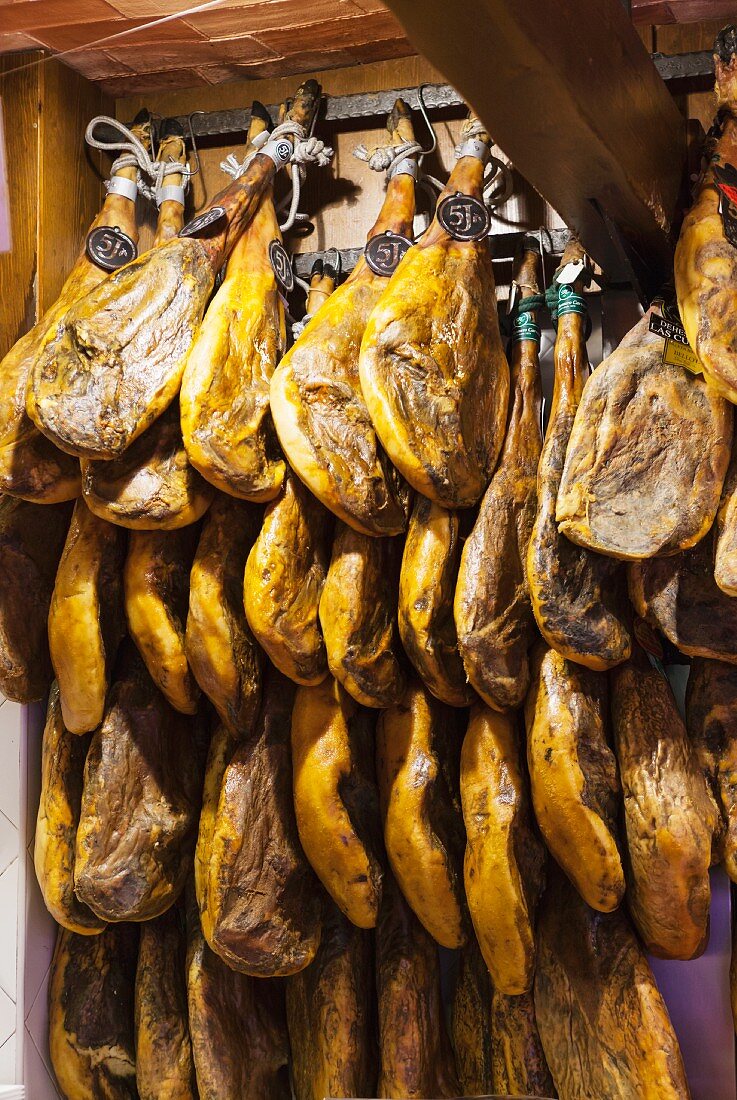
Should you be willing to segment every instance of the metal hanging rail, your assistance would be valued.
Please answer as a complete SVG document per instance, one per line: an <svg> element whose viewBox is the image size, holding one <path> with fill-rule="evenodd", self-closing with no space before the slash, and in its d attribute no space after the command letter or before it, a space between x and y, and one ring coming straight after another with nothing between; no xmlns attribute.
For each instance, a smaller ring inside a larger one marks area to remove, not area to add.
<svg viewBox="0 0 737 1100"><path fill-rule="evenodd" d="M390 112L397 98L404 98L411 108L419 108L418 87L406 87L379 92L366 92L326 97L321 119L328 122L347 121L385 116ZM190 116L183 116L179 120L187 133L190 119L195 138L247 133L251 112L246 107L218 111L198 112ZM653 54L652 59L664 81L706 77L713 74L713 59L710 51L699 51L680 55ZM461 109L465 106L463 98L448 84L430 84L424 86L424 100L429 110ZM277 118L279 105L274 103L267 108L272 116Z"/></svg>
<svg viewBox="0 0 737 1100"><path fill-rule="evenodd" d="M531 237L538 241L538 231L520 230L490 235L489 239L493 261L506 262L515 258L525 237ZM546 256L561 256L570 235L568 229L543 229L541 235L541 245ZM294 271L299 278L308 279L314 263L319 257L324 257L324 252L295 253L292 257ZM346 274L351 271L363 253L363 248L339 249L342 273Z"/></svg>

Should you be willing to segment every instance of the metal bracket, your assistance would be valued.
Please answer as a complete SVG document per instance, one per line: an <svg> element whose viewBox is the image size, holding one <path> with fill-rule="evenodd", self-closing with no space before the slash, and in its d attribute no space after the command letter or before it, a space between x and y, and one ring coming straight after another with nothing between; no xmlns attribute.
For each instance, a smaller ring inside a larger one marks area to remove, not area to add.
<svg viewBox="0 0 737 1100"><path fill-rule="evenodd" d="M494 262L508 262L516 257L523 244L525 237L529 236L529 229L495 234L488 237ZM547 246L544 250L547 255L561 256L570 235L567 229L544 230L544 239ZM295 273L299 278L309 278L314 262L324 254L320 252L294 253L292 260ZM362 247L337 250L340 257L340 269L343 274L349 274L365 251ZM535 235L535 245L539 240Z"/></svg>

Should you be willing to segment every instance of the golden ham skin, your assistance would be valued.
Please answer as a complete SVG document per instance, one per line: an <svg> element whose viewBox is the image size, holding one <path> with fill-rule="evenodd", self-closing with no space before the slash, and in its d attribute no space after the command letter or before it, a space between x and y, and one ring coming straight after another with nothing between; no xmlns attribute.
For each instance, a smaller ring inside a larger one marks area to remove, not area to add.
<svg viewBox="0 0 737 1100"><path fill-rule="evenodd" d="M537 634L524 564L536 511L538 463L542 446L541 423L541 387L538 343L534 340L515 340L510 347L511 395L506 434L497 469L481 502L473 530L463 545L454 596L454 616L460 654L469 682L487 704L501 711L522 705L530 679L528 651ZM526 250L515 276L523 296L539 293L538 270L539 252Z"/></svg>
<svg viewBox="0 0 737 1100"><path fill-rule="evenodd" d="M453 1053L446 1027L441 994L439 961L436 945L409 908L396 882L388 874L376 936L376 963L379 1025L380 1071L377 1096L405 1100L421 1100L459 1096L459 1087Z"/></svg>
<svg viewBox="0 0 737 1100"><path fill-rule="evenodd" d="M655 302L611 355L587 379L570 433L556 504L556 516L560 532L578 545L619 559L640 559L672 554L692 546L707 534L716 514L731 450L733 413L730 405L684 367L663 363L663 339L649 330L650 318L662 316L662 305Z"/></svg>
<svg viewBox="0 0 737 1100"><path fill-rule="evenodd" d="M399 632L405 652L422 680L435 697L450 705L464 707L472 701L474 694L468 683L458 647L452 600L461 550L458 515L418 494L415 498L404 548L400 574L398 614Z"/></svg>
<svg viewBox="0 0 737 1100"><path fill-rule="evenodd" d="M195 745L192 721L173 710L159 693L134 648L128 643L116 671L116 680L109 694L104 720L92 739L85 766L80 816L77 832L74 872L76 896L103 919L114 921L148 920L165 911L178 898L190 867L196 838L202 778Z"/></svg>
<svg viewBox="0 0 737 1100"><path fill-rule="evenodd" d="M213 299L193 343L185 368L180 397L182 429L189 459L209 482L230 495L253 501L267 501L277 496L287 471L270 414L269 389L272 374L287 344L284 311L269 252L270 241L282 239L274 206L272 185L265 191L251 223L230 254L223 281ZM249 131L249 141L266 128L266 120L255 116Z"/></svg>
<svg viewBox="0 0 737 1100"><path fill-rule="evenodd" d="M297 691L291 721L291 740L295 815L301 844L316 874L341 911L358 927L368 929L376 925L381 898L383 871L381 859L382 831L378 792L374 776L373 747L373 722L369 714L361 710L336 681L330 677L318 686L301 688Z"/></svg>
<svg viewBox="0 0 737 1100"><path fill-rule="evenodd" d="M455 712L437 701L416 681L411 681L400 703L383 711L376 726L377 767L386 849L390 865L405 898L428 932L444 947L455 948L465 943L467 931L466 903L462 889L464 834L458 790L458 760L460 744L460 730Z"/></svg>
<svg viewBox="0 0 737 1100"><path fill-rule="evenodd" d="M562 875L556 875L554 885L547 890L541 915L538 940L539 958L535 981L535 1009L545 1054L560 1100L579 1100L584 1097L599 1100L689 1100L690 1094L677 1038L643 950L623 910L612 914L599 914L587 906Z"/></svg>
<svg viewBox="0 0 737 1100"><path fill-rule="evenodd" d="M691 664L686 693L686 720L688 735L709 788L720 813L720 824L713 837L714 858L723 863L725 871L733 881L737 881L737 668L727 663L694 657Z"/></svg>
<svg viewBox="0 0 737 1100"><path fill-rule="evenodd" d="M348 279L337 289L310 322L275 371L271 381L271 408L280 442L293 469L322 503L356 531L375 536L400 534L406 528L408 490L382 450L367 408L358 372L359 347L369 316L386 285L386 277L373 273L362 255ZM399 174L388 182L384 204L367 239L388 231L411 239L415 204L415 185L411 175ZM387 144L393 146L414 140L408 107L399 99L387 122Z"/></svg>
<svg viewBox="0 0 737 1100"><path fill-rule="evenodd" d="M737 600L725 594L717 585L714 573L714 531L710 533L691 549L671 557L630 563L628 570L629 595L635 611L652 626L658 629L684 654L737 663Z"/></svg>
<svg viewBox="0 0 737 1100"><path fill-rule="evenodd" d="M286 980L286 1007L295 1098L299 1100L322 1100L326 1097L354 1097L375 1095L377 1072L377 1047L375 1030L374 957L372 938L368 932L359 930L346 919L334 905L327 905L320 946L312 965Z"/></svg>
<svg viewBox="0 0 737 1100"><path fill-rule="evenodd" d="M215 708L221 721L237 734L249 734L256 719L261 697L261 655L245 617L242 594L245 563L259 529L259 514L257 510L231 498L219 495L204 522L189 579L189 604L185 635L185 654L192 673L199 686Z"/></svg>
<svg viewBox="0 0 737 1100"><path fill-rule="evenodd" d="M130 534L124 572L125 610L129 631L156 685L175 709L185 714L196 714L199 689L190 669L185 650L185 629L189 595L190 571L194 557L198 533L196 529L189 527L176 531L135 531Z"/></svg>
<svg viewBox="0 0 737 1100"><path fill-rule="evenodd" d="M222 208L224 215L205 237L177 237L119 269L67 311L33 368L26 400L28 414L47 436L66 452L93 459L115 459L165 411L179 391L184 365L214 284L215 277L258 208L264 192L271 186L277 165L266 153L257 154L243 174L213 199L208 209ZM319 85L309 80L299 88L288 117L309 127L319 100Z"/></svg>
<svg viewBox="0 0 737 1100"><path fill-rule="evenodd" d="M683 221L675 253L675 286L681 319L690 345L698 357L708 384L733 403L737 401L737 348L732 320L737 302L737 251L726 238L719 209L720 193L714 179L714 169L737 164L737 44L734 27L726 27L717 35L714 47L715 84L718 136L707 144L708 164L697 187L693 204ZM724 202L731 202L725 194Z"/></svg>
<svg viewBox="0 0 737 1100"><path fill-rule="evenodd" d="M130 923L107 927L99 936L81 936L60 927L58 933L49 978L49 1053L57 1082L65 1100L137 1100L134 1034L134 989L139 930Z"/></svg>
<svg viewBox="0 0 737 1100"><path fill-rule="evenodd" d="M487 487L503 443L509 393L509 370L499 333L492 263L488 240L457 242L444 230L436 216L429 228L404 256L370 316L362 339L359 363L360 382L371 419L391 461L415 490L448 508L472 506ZM484 162L473 155L460 158L438 202L457 192L482 200ZM491 146L491 138L484 133L478 139ZM471 117L461 134L475 123Z"/></svg>
<svg viewBox="0 0 737 1100"><path fill-rule="evenodd" d="M597 670L608 669L628 658L631 647L619 586L620 568L616 562L573 544L558 530L555 518L556 504L568 441L589 368L585 337L585 316L569 312L559 318L555 346L553 395L547 430L538 469L536 516L528 548L526 567L532 607L540 632L548 643L569 659ZM575 237L567 245L560 268L586 257ZM572 287L580 294L580 278Z"/></svg>
<svg viewBox="0 0 737 1100"><path fill-rule="evenodd" d="M135 989L136 1078L140 1100L198 1100L188 1019L186 977L186 952L187 944L184 907L176 904L157 918L141 925Z"/></svg>
<svg viewBox="0 0 737 1100"><path fill-rule="evenodd" d="M284 993L282 983L257 980L229 968L208 946L202 933L192 892L187 890L187 926L188 944L186 965L189 1021L199 1100L291 1100L288 1065L289 1059L289 1043L284 1010Z"/></svg>
<svg viewBox="0 0 737 1100"><path fill-rule="evenodd" d="M72 733L84 733L94 730L102 720L110 673L120 643L125 633L123 593L123 565L126 548L126 535L122 529L94 516L80 497L76 503L57 574L48 614L48 636L51 659L59 687L64 726Z"/></svg>
<svg viewBox="0 0 737 1100"><path fill-rule="evenodd" d="M41 433L26 412L26 393L32 368L43 346L71 305L104 279L107 273L89 258L84 245L55 302L34 327L17 341L0 363L0 490L45 504L76 498L80 491L80 469L76 460L60 451ZM135 201L124 196L107 193L101 210L89 229L116 225L136 243L138 238ZM131 130L146 149L150 150L150 123L148 112L141 112ZM120 168L114 176L135 181L137 170L135 166Z"/></svg>
<svg viewBox="0 0 737 1100"><path fill-rule="evenodd" d="M566 659L540 642L533 652L533 681L524 707L527 736L527 760L535 815L547 847L589 905L605 913L614 910L621 902L626 888L616 832L621 803L621 789L615 757L607 741L607 679Z"/></svg>
<svg viewBox="0 0 737 1100"><path fill-rule="evenodd" d="M737 595L737 446L733 445L731 458L723 486L715 523L714 546L714 578L717 585L725 595L732 597Z"/></svg>
<svg viewBox="0 0 737 1100"><path fill-rule="evenodd" d="M223 777L241 736L222 724L217 724L212 731L206 761L197 839L194 861L194 888L203 932L208 943L212 940L213 927L212 920L213 913L209 905L209 883L212 842L217 820L217 812Z"/></svg>
<svg viewBox="0 0 737 1100"><path fill-rule="evenodd" d="M278 498L266 507L260 532L248 556L244 576L243 596L246 618L255 637L275 666L297 684L307 685L319 684L328 674L327 656L319 619L319 603L329 564L332 520L329 514L311 495L293 474L288 474Z"/></svg>
<svg viewBox="0 0 737 1100"><path fill-rule="evenodd" d="M508 996L495 989L493 996L491 1014L493 1091L502 1095L555 1098L557 1094L546 1060L537 1024L533 992L515 996Z"/></svg>
<svg viewBox="0 0 737 1100"><path fill-rule="evenodd" d="M466 1096L480 1096L492 1093L492 1042L491 1011L492 987L488 970L474 936L469 936L468 942L458 955L458 972L451 1005L450 1027L460 1090Z"/></svg>
<svg viewBox="0 0 737 1100"><path fill-rule="evenodd" d="M259 977L285 976L300 971L314 959L320 940L324 894L301 847L295 817L290 746L290 726L295 687L274 669L269 669L265 681L262 708L254 735L238 745L225 770L210 844L209 879L205 894L208 911L202 927L211 929L210 946L234 969Z"/></svg>
<svg viewBox="0 0 737 1100"><path fill-rule="evenodd" d="M0 690L5 697L20 703L27 703L44 697L53 678L52 664L47 631L49 612L57 571L69 524L71 505L38 506L3 495L0 499Z"/></svg>
<svg viewBox="0 0 737 1100"><path fill-rule="evenodd" d="M87 506L97 515L111 522L130 529L147 530L173 530L196 522L206 512L216 492L190 464L182 442L179 418L179 403L175 400L162 416L117 459L94 462L84 459L80 460L83 477L82 489Z"/></svg>
<svg viewBox="0 0 737 1100"><path fill-rule="evenodd" d="M339 521L336 526L329 569L320 598L319 615L330 671L356 701L366 706L382 708L398 702L407 683L397 626L397 596L401 548L398 538L374 538L359 533Z"/></svg>
<svg viewBox="0 0 737 1100"><path fill-rule="evenodd" d="M83 493L90 509L102 518L133 529L173 529L195 522L205 512L213 497L213 490L189 463L182 439L179 421L179 407L177 401L118 458L104 462L80 461ZM153 248L175 238L183 224L184 206L177 201L165 200L159 208L157 226ZM186 162L187 155L180 125L174 119L164 120L162 127L165 134L157 153L157 160ZM180 185L182 177L176 173L166 177L167 186Z"/></svg>
<svg viewBox="0 0 737 1100"><path fill-rule="evenodd" d="M508 994L521 994L531 989L535 959L534 930L535 912L544 884L545 852L536 831L516 718L501 714L478 702L472 709L461 753L460 789L467 840L464 868L465 892L477 939L495 987Z"/></svg>
<svg viewBox="0 0 737 1100"><path fill-rule="evenodd" d="M627 900L634 923L648 951L659 957L689 959L702 953L708 940L710 896L709 868L712 854L712 839L719 823L717 807L712 799L666 677L651 666L641 649L632 660L611 675L611 698L614 738L624 796L624 814L629 860Z"/></svg>
<svg viewBox="0 0 737 1100"><path fill-rule="evenodd" d="M74 874L76 837L80 814L84 768L90 737L71 734L65 729L61 715L58 685L54 683L50 692L42 745L41 788L34 840L34 862L36 874L46 907L58 924L80 935L92 935L100 932L107 926L85 905L77 900L74 891Z"/></svg>

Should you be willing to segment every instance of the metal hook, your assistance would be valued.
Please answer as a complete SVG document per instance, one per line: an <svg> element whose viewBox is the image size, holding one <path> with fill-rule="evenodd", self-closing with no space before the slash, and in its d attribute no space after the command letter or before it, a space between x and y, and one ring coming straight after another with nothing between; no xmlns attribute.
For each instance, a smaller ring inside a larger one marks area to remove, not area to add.
<svg viewBox="0 0 737 1100"><path fill-rule="evenodd" d="M157 162L160 148L159 131L159 123L163 121L163 116L155 112L150 112L151 157L152 161Z"/></svg>
<svg viewBox="0 0 737 1100"><path fill-rule="evenodd" d="M418 94L419 108L421 112L432 139L432 143L428 149L422 149L420 154L421 158L434 152L437 147L437 139L435 131L430 121L427 111L427 107L425 103L423 93L425 88L429 86L426 82L418 87Z"/></svg>
<svg viewBox="0 0 737 1100"><path fill-rule="evenodd" d="M199 154L196 144L192 123L192 120L195 115L204 115L206 112L199 110L191 112L187 117L187 121L194 159L196 166L193 172L190 168L190 178L200 173L201 169Z"/></svg>
<svg viewBox="0 0 737 1100"><path fill-rule="evenodd" d="M342 259L340 251L338 248L333 246L325 251L323 255L325 262L329 262L328 258L331 254L335 254L335 261L332 266L335 268L338 278L342 272Z"/></svg>

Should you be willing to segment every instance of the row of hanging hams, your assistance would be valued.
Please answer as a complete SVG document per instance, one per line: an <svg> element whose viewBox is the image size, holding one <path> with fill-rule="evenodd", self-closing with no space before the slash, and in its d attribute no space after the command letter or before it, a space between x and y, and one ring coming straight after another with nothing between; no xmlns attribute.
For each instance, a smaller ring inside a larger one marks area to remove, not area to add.
<svg viewBox="0 0 737 1100"><path fill-rule="evenodd" d="M737 512L730 398L703 357L703 377L665 359L657 322L670 312L664 297L592 374L586 353L588 260L573 236L548 294L557 320L553 399L543 440L538 321L544 302L539 253L529 242L516 262L512 336L506 354L498 319L483 187L492 138L473 114L464 124L456 164L428 228L387 274L365 255L342 284L327 261L313 269L305 325L290 347L272 244L281 245L274 180L310 129L320 90L309 80L284 107L274 136L264 108L254 106L245 163L188 235L181 202L162 200L153 248L107 277L83 254L48 315L5 356L0 383L0 688L23 702L48 696L34 862L46 905L60 926L50 985L50 1052L65 1097L209 1098L364 1096L429 1098L495 1093L550 1097L689 1097L679 1046L645 954L691 960L708 944L711 864L737 874L732 746L737 736L737 654L730 574ZM408 107L398 100L374 159L388 169L387 194L368 241L411 241L419 154ZM699 259L697 229L717 257L730 255L715 211L685 220L676 263L676 292L683 303L684 256L692 252L688 279L724 277L724 268ZM684 722L658 658L659 632L692 661ZM96 223L137 236L133 199L124 184L108 193ZM186 166L183 136L174 123L163 128L159 157ZM731 126L728 63L716 59L724 134ZM453 950L454 993L442 992L438 946ZM700 326L716 331L717 306L702 286ZM718 200L708 170L693 210ZM137 137L150 143L150 121L138 119Z"/></svg>

